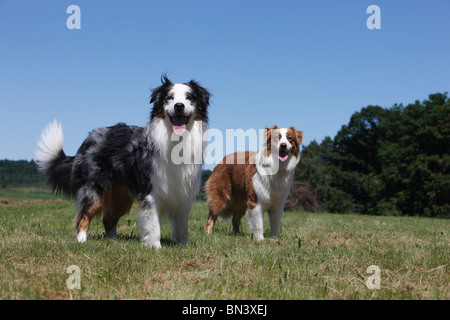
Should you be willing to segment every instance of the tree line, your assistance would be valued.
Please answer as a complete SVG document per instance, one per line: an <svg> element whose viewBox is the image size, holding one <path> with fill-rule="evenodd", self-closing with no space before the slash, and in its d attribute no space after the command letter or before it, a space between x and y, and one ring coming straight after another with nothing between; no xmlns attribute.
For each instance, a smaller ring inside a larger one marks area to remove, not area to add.
<svg viewBox="0 0 450 320"><path fill-rule="evenodd" d="M29 161L22 160L16 161L6 160L2 160L0 163L0 188L13 187L45 187L45 179L39 172L38 174L37 165L33 160Z"/></svg>
<svg viewBox="0 0 450 320"><path fill-rule="evenodd" d="M349 123L341 128L334 138L326 137L319 143L315 141L304 147L300 164L296 169L294 186L286 207L299 208L309 211L325 210L331 212L382 215L402 215L440 217L450 217L450 100L447 93L430 94L428 99L422 102L417 101L406 106L396 104L389 108L369 105L351 116Z"/></svg>

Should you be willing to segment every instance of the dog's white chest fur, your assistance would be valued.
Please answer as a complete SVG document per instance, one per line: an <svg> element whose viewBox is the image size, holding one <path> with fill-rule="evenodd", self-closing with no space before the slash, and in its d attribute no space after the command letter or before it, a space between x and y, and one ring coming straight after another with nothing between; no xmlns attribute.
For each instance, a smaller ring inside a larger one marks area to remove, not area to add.
<svg viewBox="0 0 450 320"><path fill-rule="evenodd" d="M151 122L149 128L153 143L154 150L152 160L152 187L154 195L160 200L173 207L190 204L194 201L200 187L201 178L202 158L204 146L203 138L203 128L200 121L194 121L192 125L185 133L182 137L172 134L172 130L165 121L156 121Z"/></svg>
<svg viewBox="0 0 450 320"><path fill-rule="evenodd" d="M287 163L280 166L275 174L268 174L269 172L265 168L273 168L273 161L279 161L272 156L266 157L259 153L257 160L257 173L253 176L252 181L255 192L257 196L258 202L263 208L264 210L268 210L273 206L278 206L284 203L289 193L292 183L295 171L295 167L298 162L297 158L293 157L290 158Z"/></svg>

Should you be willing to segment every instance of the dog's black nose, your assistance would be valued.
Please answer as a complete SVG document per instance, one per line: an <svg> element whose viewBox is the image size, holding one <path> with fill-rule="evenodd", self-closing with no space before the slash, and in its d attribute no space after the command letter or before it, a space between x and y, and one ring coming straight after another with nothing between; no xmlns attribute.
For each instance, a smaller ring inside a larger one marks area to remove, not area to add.
<svg viewBox="0 0 450 320"><path fill-rule="evenodd" d="M184 111L184 109L185 107L183 103L176 103L174 106L176 112L180 112Z"/></svg>
<svg viewBox="0 0 450 320"><path fill-rule="evenodd" d="M287 148L287 144L285 143L281 143L280 146L281 149L286 149Z"/></svg>

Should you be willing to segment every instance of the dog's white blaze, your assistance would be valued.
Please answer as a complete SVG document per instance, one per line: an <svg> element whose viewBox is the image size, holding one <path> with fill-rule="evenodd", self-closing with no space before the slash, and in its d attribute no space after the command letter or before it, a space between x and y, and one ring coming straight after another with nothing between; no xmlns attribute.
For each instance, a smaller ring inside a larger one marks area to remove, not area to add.
<svg viewBox="0 0 450 320"><path fill-rule="evenodd" d="M287 150L290 150L292 148L292 144L288 141L287 136L288 129L286 128L282 128L280 129L279 129L281 136L278 143L278 148L280 147L281 143L286 143L287 147Z"/></svg>
<svg viewBox="0 0 450 320"><path fill-rule="evenodd" d="M165 105L165 110L168 114L172 116L175 111L174 107L176 103L183 103L185 107L185 114L188 115L193 114L195 110L195 104L191 101L187 99L187 93L189 93L193 90L187 85L183 84L174 84L172 88L169 92L169 95L171 95L175 98L171 100Z"/></svg>

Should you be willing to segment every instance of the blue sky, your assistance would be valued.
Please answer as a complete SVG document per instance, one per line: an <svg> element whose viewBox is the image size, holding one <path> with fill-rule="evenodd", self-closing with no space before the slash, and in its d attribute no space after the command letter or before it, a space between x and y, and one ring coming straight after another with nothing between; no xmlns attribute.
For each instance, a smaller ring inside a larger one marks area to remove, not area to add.
<svg viewBox="0 0 450 320"><path fill-rule="evenodd" d="M55 118L62 123L65 139L64 151L72 156L91 130L121 122L144 126L148 119L150 89L160 85L160 75L166 71L173 82L185 82L195 78L213 93L210 109L210 127L221 130L259 128L275 125L295 127L304 131L304 142L320 141L326 136L333 137L354 112L368 105L392 106L395 102L406 104L425 99L432 93L450 91L450 0L421 1L391 0L302 1L272 0L112 1L73 0L37 1L0 0L0 159L33 160L37 141L43 128ZM73 3L81 8L81 30L68 30L66 8ZM366 8L377 4L381 10L381 30L368 30Z"/></svg>

